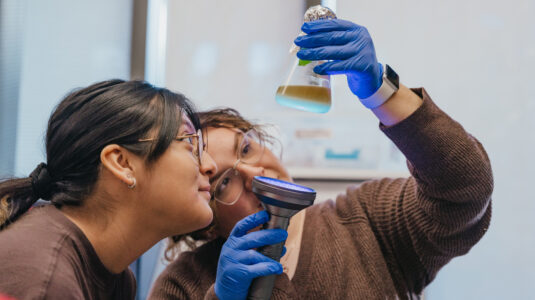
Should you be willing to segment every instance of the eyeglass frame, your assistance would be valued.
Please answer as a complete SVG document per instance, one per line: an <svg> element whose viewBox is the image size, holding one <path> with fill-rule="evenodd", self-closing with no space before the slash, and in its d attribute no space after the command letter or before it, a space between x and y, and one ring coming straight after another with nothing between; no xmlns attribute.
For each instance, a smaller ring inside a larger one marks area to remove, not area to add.
<svg viewBox="0 0 535 300"><path fill-rule="evenodd" d="M229 203L223 201L215 197L216 188L220 185L221 181L226 177L228 177L224 175L228 173L229 172L233 172L242 179L242 184L243 186L243 181L244 179L236 168L241 161L240 159L237 159L232 168L229 168L222 173L220 177L210 189L211 199L216 201L224 205L230 206L235 204L239 199L241 195L243 192L243 188L233 201Z"/></svg>
<svg viewBox="0 0 535 300"><path fill-rule="evenodd" d="M217 180L210 189L211 199L216 201L224 205L230 206L235 204L239 199L244 190L244 186L243 182L245 179L237 169L237 166L241 163L251 165L256 163L261 160L264 154L266 148L263 141L258 134L258 133L253 127L245 132L239 130L245 137L250 131L255 132L261 141L262 151L257 161L250 163L242 161L242 158L238 157L241 155L237 153L238 158L235 162L232 167L227 169L223 172L221 174ZM243 186L240 192L232 202L228 203L216 198L215 196L216 188L220 185L222 180L228 176L224 176L229 172L235 172L235 174L241 178L242 186ZM242 148L238 147L238 151Z"/></svg>
<svg viewBox="0 0 535 300"><path fill-rule="evenodd" d="M197 149L193 151L194 155L195 157L196 155L198 165L201 166L202 162L202 154L205 150L205 146L201 129L198 129L196 133L179 136L178 136L172 139L175 141L177 141L181 142L189 138L196 138L197 140ZM138 142L150 142L156 140L156 138L149 138L145 139L139 139ZM194 146L194 142L190 142L190 145Z"/></svg>

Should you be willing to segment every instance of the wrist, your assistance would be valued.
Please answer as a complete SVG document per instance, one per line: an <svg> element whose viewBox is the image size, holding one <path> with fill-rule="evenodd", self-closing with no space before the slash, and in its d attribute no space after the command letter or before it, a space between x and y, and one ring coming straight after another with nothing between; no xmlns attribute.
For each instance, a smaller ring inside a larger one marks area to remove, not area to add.
<svg viewBox="0 0 535 300"><path fill-rule="evenodd" d="M218 290L217 283L215 283L213 287L213 289L214 295L215 295L217 299L222 299L219 291Z"/></svg>
<svg viewBox="0 0 535 300"><path fill-rule="evenodd" d="M212 284L206 293L204 297L204 300L223 300L216 294L215 289L215 284Z"/></svg>
<svg viewBox="0 0 535 300"><path fill-rule="evenodd" d="M415 93L408 88L401 84L399 90L389 99L380 106L371 110L375 114L382 124L389 126L395 125L410 116L423 104L423 100Z"/></svg>
<svg viewBox="0 0 535 300"><path fill-rule="evenodd" d="M367 67L368 71L356 74L352 73L347 73L348 84L352 92L360 99L364 99L369 97L375 93L380 87L383 81L382 77L383 75L383 68L381 64L377 63L376 67L372 66Z"/></svg>
<svg viewBox="0 0 535 300"><path fill-rule="evenodd" d="M385 70L381 74L379 83L379 87L372 94L367 97L359 98L362 104L369 109L374 109L382 105L388 100L398 91L399 87L399 77L395 71L387 65L385 65Z"/></svg>

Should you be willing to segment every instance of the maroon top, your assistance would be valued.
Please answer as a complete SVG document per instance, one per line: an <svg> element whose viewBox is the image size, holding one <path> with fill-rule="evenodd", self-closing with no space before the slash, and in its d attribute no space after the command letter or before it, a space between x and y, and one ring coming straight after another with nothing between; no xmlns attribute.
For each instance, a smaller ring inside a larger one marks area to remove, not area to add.
<svg viewBox="0 0 535 300"><path fill-rule="evenodd" d="M135 299L136 282L132 272L128 269L119 274L113 274L103 265L91 244L82 231L56 208L50 204L42 207L35 207L25 214L18 220L0 232L0 294L6 294L20 300L25 299Z"/></svg>

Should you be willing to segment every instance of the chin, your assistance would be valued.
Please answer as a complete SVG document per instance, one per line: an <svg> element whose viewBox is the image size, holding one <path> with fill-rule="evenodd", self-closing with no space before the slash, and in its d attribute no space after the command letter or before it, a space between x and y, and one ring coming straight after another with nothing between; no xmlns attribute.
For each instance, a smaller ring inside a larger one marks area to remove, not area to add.
<svg viewBox="0 0 535 300"><path fill-rule="evenodd" d="M205 224L200 228L203 228L208 226L212 223L213 219L213 213L211 209L210 208L210 212L206 218Z"/></svg>
<svg viewBox="0 0 535 300"><path fill-rule="evenodd" d="M189 224L191 226L187 226L190 228L181 228L180 232L183 232L179 234L186 234L194 232L199 230L205 228L211 224L213 218L213 214L211 213L209 214L205 214L198 216L198 218L193 222Z"/></svg>
<svg viewBox="0 0 535 300"><path fill-rule="evenodd" d="M208 202L206 202L206 206L202 208L204 209L203 213L199 215L199 223L202 223L201 229L207 226L212 222L214 216L212 210L208 204ZM203 201L205 201L204 198Z"/></svg>

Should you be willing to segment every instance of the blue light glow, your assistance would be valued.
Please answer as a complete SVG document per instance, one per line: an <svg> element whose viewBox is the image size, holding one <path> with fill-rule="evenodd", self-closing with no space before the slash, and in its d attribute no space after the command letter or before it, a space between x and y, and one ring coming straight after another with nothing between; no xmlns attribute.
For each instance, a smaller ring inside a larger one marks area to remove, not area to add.
<svg viewBox="0 0 535 300"><path fill-rule="evenodd" d="M294 191L299 192L315 192L313 189L299 185L289 182L268 177L256 176L254 178L264 183L272 185Z"/></svg>

